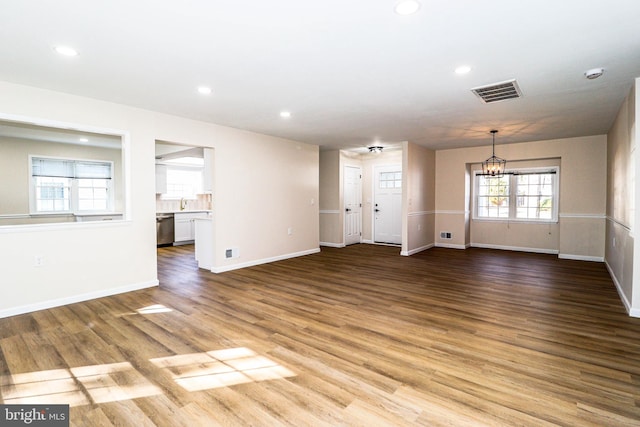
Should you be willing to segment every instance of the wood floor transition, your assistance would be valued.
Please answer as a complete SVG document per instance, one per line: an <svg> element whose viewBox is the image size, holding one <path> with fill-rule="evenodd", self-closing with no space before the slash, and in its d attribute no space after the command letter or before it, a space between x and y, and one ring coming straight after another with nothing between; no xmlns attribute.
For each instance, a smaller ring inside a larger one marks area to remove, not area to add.
<svg viewBox="0 0 640 427"><path fill-rule="evenodd" d="M640 320L628 317L603 263L562 260L555 256L480 249L459 250L434 248L409 257L398 256L398 248L356 244L343 249L325 248L317 254L220 274L196 269L192 246L158 248L159 287L104 298L0 320L0 392L2 403L70 403L71 426L414 426L553 426L640 426Z"/></svg>

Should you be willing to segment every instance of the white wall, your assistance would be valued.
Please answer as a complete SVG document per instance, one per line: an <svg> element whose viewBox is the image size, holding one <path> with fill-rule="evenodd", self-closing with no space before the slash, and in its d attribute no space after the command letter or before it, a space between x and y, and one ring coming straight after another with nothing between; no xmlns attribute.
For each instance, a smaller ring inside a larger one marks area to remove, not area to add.
<svg viewBox="0 0 640 427"><path fill-rule="evenodd" d="M10 289L0 301L0 317L50 306L157 284L155 221L155 140L177 141L216 149L213 205L214 213L215 258L213 265L219 271L318 251L318 147L106 102L24 86L0 82L0 114L29 117L123 131L129 134L130 156L130 221L108 223L0 229L0 267L3 289ZM223 250L232 247L241 249L239 258L225 260ZM44 266L34 268L35 255L44 257ZM287 233L289 226L294 230L292 236Z"/></svg>

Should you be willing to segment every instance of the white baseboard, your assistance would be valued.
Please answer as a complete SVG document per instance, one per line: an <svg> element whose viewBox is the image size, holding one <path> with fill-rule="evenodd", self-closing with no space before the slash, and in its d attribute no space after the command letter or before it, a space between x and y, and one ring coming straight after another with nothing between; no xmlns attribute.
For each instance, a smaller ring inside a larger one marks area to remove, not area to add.
<svg viewBox="0 0 640 427"><path fill-rule="evenodd" d="M157 286L159 283L157 279L151 281L139 283L82 294L51 300L44 301L12 308L0 310L0 318L8 317L61 306L119 294Z"/></svg>
<svg viewBox="0 0 640 427"><path fill-rule="evenodd" d="M559 253L558 258L562 259L566 259L584 261L600 262L604 262L604 257L586 256L582 255L564 254L560 254Z"/></svg>
<svg viewBox="0 0 640 427"><path fill-rule="evenodd" d="M374 241L372 240L368 240L369 239L365 240L362 240L362 243L367 244L374 244Z"/></svg>
<svg viewBox="0 0 640 427"><path fill-rule="evenodd" d="M433 243L408 251L401 251L400 255L401 254L403 256L410 256L414 254L418 253L431 248L434 247L434 244Z"/></svg>
<svg viewBox="0 0 640 427"><path fill-rule="evenodd" d="M630 303L627 298L622 289L622 287L609 264L605 259L604 263L613 281L620 298L629 316L636 317L640 318L640 309L636 309L632 308Z"/></svg>
<svg viewBox="0 0 640 427"><path fill-rule="evenodd" d="M560 251L552 249L537 248L523 247L519 247L499 245L485 244L471 243L471 246L474 247L492 249L505 250L536 253L551 254L558 254Z"/></svg>
<svg viewBox="0 0 640 427"><path fill-rule="evenodd" d="M279 261L302 256L308 255L320 252L320 248L315 248L310 250L287 254L282 255L273 257L250 261L248 262L219 267L213 267L210 272L217 273L221 273L234 270L258 265Z"/></svg>
<svg viewBox="0 0 640 427"><path fill-rule="evenodd" d="M342 243L338 243L324 242L319 242L319 245L322 246L338 248L344 248L346 244Z"/></svg>
<svg viewBox="0 0 640 427"><path fill-rule="evenodd" d="M468 245L451 244L445 243L435 243L435 247L449 248L452 249L466 249L470 246Z"/></svg>

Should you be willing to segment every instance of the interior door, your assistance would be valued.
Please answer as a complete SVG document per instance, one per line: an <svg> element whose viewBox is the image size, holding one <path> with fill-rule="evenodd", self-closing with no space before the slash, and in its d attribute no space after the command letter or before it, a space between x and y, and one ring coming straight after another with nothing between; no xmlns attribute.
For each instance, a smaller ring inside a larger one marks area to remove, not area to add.
<svg viewBox="0 0 640 427"><path fill-rule="evenodd" d="M381 243L402 244L402 169L400 165L393 166L383 166L375 168L374 215L374 242Z"/></svg>
<svg viewBox="0 0 640 427"><path fill-rule="evenodd" d="M361 203L362 195L361 178L362 180L361 168L352 166L345 166L344 171L344 185L343 194L345 213L345 225L344 229L345 237L345 244L348 245L361 242L361 226L362 222Z"/></svg>

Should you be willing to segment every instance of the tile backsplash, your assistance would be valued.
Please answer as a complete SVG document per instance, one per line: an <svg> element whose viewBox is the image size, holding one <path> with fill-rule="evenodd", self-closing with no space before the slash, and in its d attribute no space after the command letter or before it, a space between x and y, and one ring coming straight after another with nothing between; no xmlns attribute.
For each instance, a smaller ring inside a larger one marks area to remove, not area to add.
<svg viewBox="0 0 640 427"><path fill-rule="evenodd" d="M186 200L186 206L184 211L205 210L212 210L212 194L199 194L195 200ZM180 200L162 200L160 194L156 194L156 212L177 212L181 211L180 206Z"/></svg>

